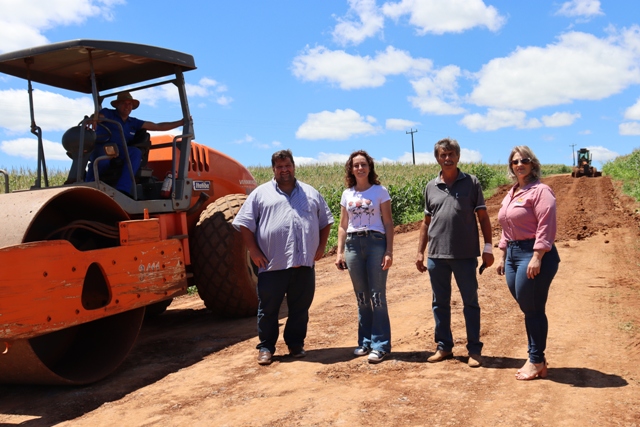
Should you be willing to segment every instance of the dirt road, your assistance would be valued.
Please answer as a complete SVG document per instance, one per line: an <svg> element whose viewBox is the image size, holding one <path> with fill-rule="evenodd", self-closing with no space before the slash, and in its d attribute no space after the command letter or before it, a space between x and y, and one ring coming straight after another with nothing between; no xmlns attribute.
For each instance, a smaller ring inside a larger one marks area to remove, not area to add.
<svg viewBox="0 0 640 427"><path fill-rule="evenodd" d="M550 293L548 309L550 328L548 345L549 375L546 380L516 381L513 373L526 361L526 339L523 319L502 278L491 267L479 278L485 365L475 370L466 366L465 335L460 297L454 292L453 309L454 359L436 364L425 363L434 350L429 277L416 271L414 261L418 237L416 230L396 235L395 262L389 275L388 290L394 347L389 359L378 365L369 365L365 358L354 358L351 353L356 343L356 306L348 274L335 269L332 256L317 264L317 291L311 314L306 358L294 360L286 355L286 348L281 341L272 366L257 366L255 319L214 321L196 296L177 299L165 314L145 324L134 351L117 372L101 382L87 387L0 386L0 426L12 425L39 426L51 425L74 426L340 426L365 425L388 426L640 426L640 215L636 206L616 191L607 177L573 179L568 176L554 176L544 180L555 190L559 208L557 245L562 261ZM488 202L496 242L500 231L496 214L506 187Z"/></svg>

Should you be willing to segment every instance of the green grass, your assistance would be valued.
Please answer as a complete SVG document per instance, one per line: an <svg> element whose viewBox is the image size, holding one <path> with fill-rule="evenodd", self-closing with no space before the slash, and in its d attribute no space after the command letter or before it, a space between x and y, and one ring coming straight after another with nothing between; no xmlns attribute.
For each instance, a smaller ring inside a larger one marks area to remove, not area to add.
<svg viewBox="0 0 640 427"><path fill-rule="evenodd" d="M393 221L395 225L410 223L424 219L424 203L422 194L427 182L436 177L440 169L438 164L425 164L419 165L388 163L376 164L376 171L382 184L389 190L392 200L392 209ZM337 243L337 231L340 213L340 199L345 188L344 183L344 164L328 164L323 165L301 165L296 167L296 177L319 190L327 202L335 218L327 247L332 249ZM506 165L489 165L482 163L459 164L461 170L475 175L480 181L485 198L490 197L499 186L510 183L508 178ZM269 181L274 176L271 167L248 167L259 184ZM545 165L542 171L544 175L572 172L571 168L563 165Z"/></svg>
<svg viewBox="0 0 640 427"><path fill-rule="evenodd" d="M426 183L437 175L440 169L437 164L426 164L418 165L391 163L378 163L376 168L380 181L389 191L392 198L393 221L395 225L404 224L422 220L423 216L423 201L422 194ZM327 248L333 248L337 242L337 233L340 211L340 201L344 186L344 164L321 164L319 165L301 165L296 167L296 177L318 189L327 202L335 218ZM485 198L490 197L499 186L510 183L508 178L506 165L490 165L482 163L460 163L460 170L476 175L481 184ZM629 188L635 188L636 198L640 199L639 176L638 166L640 162L640 153L635 152L630 156L622 157L620 161L625 163L614 168L618 160L605 165L606 173L614 176L609 169L620 169L626 173L624 180ZM9 181L11 191L30 188L36 180L35 172L23 169L9 171L10 177ZM260 185L274 177L271 167L247 167ZM571 169L568 165L543 165L542 172L543 176L554 174L570 173ZM61 185L66 179L67 171L49 171L49 182L51 186ZM4 177L0 176L0 192L4 192ZM636 170L630 174L628 170Z"/></svg>
<svg viewBox="0 0 640 427"><path fill-rule="evenodd" d="M29 189L35 184L37 176L36 172L34 171L23 168L14 168L5 171L9 174L9 185L10 191L23 190ZM68 171L56 170L49 170L47 177L49 182L49 186L57 186L62 185L67 178ZM4 193L5 185L5 176L0 173L0 193ZM44 188L44 176L42 180Z"/></svg>
<svg viewBox="0 0 640 427"><path fill-rule="evenodd" d="M611 161L604 164L603 169L603 173L609 176L613 179L622 183L622 191L636 200L640 202L640 149L636 149L631 154L619 157Z"/></svg>

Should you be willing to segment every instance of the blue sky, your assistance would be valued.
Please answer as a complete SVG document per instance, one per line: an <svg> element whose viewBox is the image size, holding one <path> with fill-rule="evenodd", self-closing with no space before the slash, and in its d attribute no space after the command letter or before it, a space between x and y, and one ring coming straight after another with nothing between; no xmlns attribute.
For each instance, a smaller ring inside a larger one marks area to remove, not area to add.
<svg viewBox="0 0 640 427"><path fill-rule="evenodd" d="M562 1L452 0L218 0L206 1L129 0L0 0L0 53L55 42L81 38L128 41L173 49L193 55L198 69L185 74L197 142L218 149L248 166L269 165L272 152L290 147L298 164L344 161L352 150L365 149L378 161L412 162L410 129L419 131L414 136L416 163L433 162L433 144L443 137L457 138L462 148L462 162L504 163L513 145L529 145L543 163L572 164L572 146L591 148L597 165L640 148L640 2L583 0ZM25 81L0 74L0 168L36 168L36 140L30 133ZM42 127L48 166L65 170L71 165L59 143L62 133L92 111L90 97L35 84L36 122ZM140 119L157 122L177 120L180 115L176 100L159 91L135 92L142 105L132 114Z"/></svg>

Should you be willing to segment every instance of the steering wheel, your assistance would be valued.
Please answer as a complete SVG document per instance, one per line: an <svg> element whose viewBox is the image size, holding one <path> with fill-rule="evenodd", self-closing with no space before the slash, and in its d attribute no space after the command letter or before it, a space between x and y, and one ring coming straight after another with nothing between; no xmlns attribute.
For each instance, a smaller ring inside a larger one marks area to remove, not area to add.
<svg viewBox="0 0 640 427"><path fill-rule="evenodd" d="M102 128L106 131L106 134L96 132L96 143L100 143L101 144L110 141L112 134L111 130L104 124L102 123L98 123L98 126Z"/></svg>

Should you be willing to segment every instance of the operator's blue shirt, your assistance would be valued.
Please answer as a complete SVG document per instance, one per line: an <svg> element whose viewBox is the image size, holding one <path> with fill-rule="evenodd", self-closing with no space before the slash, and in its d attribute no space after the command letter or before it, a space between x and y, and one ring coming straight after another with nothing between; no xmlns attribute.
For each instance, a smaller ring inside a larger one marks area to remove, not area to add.
<svg viewBox="0 0 640 427"><path fill-rule="evenodd" d="M116 121L121 124L124 135L125 142L128 143L132 140L138 130L142 129L144 122L145 121L129 116L126 121L123 121L120 115L113 109L104 108L100 112L101 115L108 119ZM127 145L123 143L119 128L116 124L108 122L101 122L101 124L108 128L111 132L111 137L109 141L118 144L120 151ZM107 131L102 126L98 126L96 133L99 141L107 137Z"/></svg>
<svg viewBox="0 0 640 427"><path fill-rule="evenodd" d="M102 142L97 144L90 156L91 163L99 157L104 155L104 143L109 142L117 144L119 152L118 158L126 160L125 151L126 148L131 163L131 167L134 175L138 171L142 158L141 151L135 147L128 147L128 143L132 140L138 130L140 130L145 122L133 117L129 117L124 122L116 110L104 108L98 113L105 118L115 121L121 125L125 140L126 141L122 141L122 135L118 124L107 122L100 122L101 125L97 126L96 133L98 140ZM115 186L116 189L130 194L134 182L132 177L125 168L125 172L121 174ZM90 164L87 171L86 177L86 181L90 182L95 180L94 165ZM98 166L99 173L102 174L109 168L111 162L103 161ZM107 127L111 133L110 139L107 130L103 127Z"/></svg>

